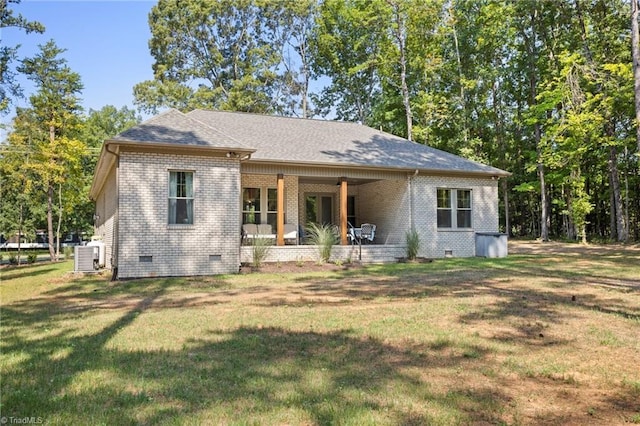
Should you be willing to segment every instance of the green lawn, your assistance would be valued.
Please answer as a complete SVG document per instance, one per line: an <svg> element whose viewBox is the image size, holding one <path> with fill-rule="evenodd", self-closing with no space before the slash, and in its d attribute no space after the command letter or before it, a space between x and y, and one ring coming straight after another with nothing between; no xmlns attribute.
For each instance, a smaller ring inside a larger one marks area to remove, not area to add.
<svg viewBox="0 0 640 426"><path fill-rule="evenodd" d="M320 272L266 273L180 279L156 279L110 282L107 276L76 277L69 273L74 263L41 264L1 269L1 415L10 418L37 417L50 424L345 424L611 424L640 423L640 249L618 247L540 246L523 244L507 259L444 259L425 264L398 264Z"/></svg>

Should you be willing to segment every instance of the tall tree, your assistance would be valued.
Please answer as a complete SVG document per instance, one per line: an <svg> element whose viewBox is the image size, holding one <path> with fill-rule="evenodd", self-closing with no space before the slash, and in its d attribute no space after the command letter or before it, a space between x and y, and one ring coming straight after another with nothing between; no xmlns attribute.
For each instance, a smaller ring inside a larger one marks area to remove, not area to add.
<svg viewBox="0 0 640 426"><path fill-rule="evenodd" d="M373 105L378 101L380 94L380 76L377 69L380 52L380 46L384 41L384 33L387 23L379 1L349 0L326 0L321 4L311 45L313 61L312 66L315 73L329 77L331 82L323 89L318 100L319 105L326 115L333 111L338 119L356 121L369 125L373 124Z"/></svg>
<svg viewBox="0 0 640 426"><path fill-rule="evenodd" d="M11 138L26 147L30 154L23 167L35 176L41 184L46 198L47 214L47 230L51 260L57 260L59 253L59 245L54 247L54 213L56 208L58 223L56 229L58 245L60 240L60 228L63 218L63 194L65 190L77 191L77 185L72 181L80 178L80 166L86 147L77 137L81 109L78 96L83 87L79 75L71 70L66 64L66 60L59 56L65 51L57 47L53 40L40 47L40 52L33 57L24 59L17 69L34 83L36 91L29 97L30 107L18 109Z"/></svg>
<svg viewBox="0 0 640 426"><path fill-rule="evenodd" d="M306 118L312 117L315 113L311 100L311 91L310 87L314 74L310 64L312 60L310 47L311 39L318 7L316 0L299 0L294 2L286 1L282 3L283 10L280 16L282 20L278 30L281 34L277 38L285 41L280 52L280 66L283 70L279 72L277 96L278 112L284 115L291 115Z"/></svg>
<svg viewBox="0 0 640 426"><path fill-rule="evenodd" d="M81 183L83 190L76 192L72 200L73 214L67 216L68 220L65 224L66 229L79 233L92 231L93 225L94 203L88 196L90 187L92 183L96 164L103 142L116 135L139 123L141 119L134 110L127 107L118 108L108 105L98 110L90 109L87 115L83 117L78 138L86 145L87 149L81 160L82 179Z"/></svg>
<svg viewBox="0 0 640 426"><path fill-rule="evenodd" d="M11 64L16 58L18 46L8 46L2 43L2 28L18 28L23 30L28 34L32 32L43 33L45 28L41 23L34 21L29 21L20 14L16 14L8 7L10 3L16 4L20 3L20 0L0 0L0 114L6 113L11 104L11 99L21 95L21 89L15 80L15 74L11 68Z"/></svg>
<svg viewBox="0 0 640 426"><path fill-rule="evenodd" d="M634 81L636 130L636 137L638 161L640 164L640 33L638 19L639 9L638 0L631 0L631 33L632 55L633 61Z"/></svg>
<svg viewBox="0 0 640 426"><path fill-rule="evenodd" d="M284 43L281 25L285 10L280 2L264 2L257 0L224 0L216 1L194 0L161 0L150 10L149 21L152 37L149 43L151 53L154 58L154 80L140 83L133 88L137 105L148 112L155 112L160 107L172 106L181 109L190 109L198 107L223 109L250 112L278 112L278 106L274 101L279 79L278 68Z"/></svg>
<svg viewBox="0 0 640 426"><path fill-rule="evenodd" d="M30 171L25 169L24 164L30 160L31 148L23 142L28 138L16 138L13 132L9 137L7 143L0 144L0 233L8 237L18 236L18 250L17 257L19 265L21 261L21 243L25 237L31 240L39 223L44 223L44 216L41 206L43 206L39 182ZM30 129L28 123L15 123L16 127L22 127L25 134L30 134L34 129Z"/></svg>

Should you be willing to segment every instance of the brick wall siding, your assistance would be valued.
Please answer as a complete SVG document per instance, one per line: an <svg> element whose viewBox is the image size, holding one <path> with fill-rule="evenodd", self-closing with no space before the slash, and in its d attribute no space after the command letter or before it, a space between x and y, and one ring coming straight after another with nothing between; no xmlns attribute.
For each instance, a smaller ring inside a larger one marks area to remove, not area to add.
<svg viewBox="0 0 640 426"><path fill-rule="evenodd" d="M308 245L299 245L297 246L271 246L264 261L269 262L312 261L318 261L320 258L318 246ZM403 245L362 245L362 263L383 263L396 262L398 258L406 256L406 247ZM332 249L330 261L333 262L340 261L345 262L354 261L358 261L360 256L359 246L355 245L335 245ZM244 245L241 249L241 261L244 263L252 263L253 259L253 247Z"/></svg>
<svg viewBox="0 0 640 426"><path fill-rule="evenodd" d="M419 176L414 178L412 183L414 200L413 204L415 227L419 234L421 245L419 255L431 258L445 257L445 251L450 251L453 257L468 257L475 256L475 232L498 232L498 193L497 180L476 178L458 178L431 176ZM472 190L472 229L450 230L439 230L437 226L437 188L468 189Z"/></svg>
<svg viewBox="0 0 640 426"><path fill-rule="evenodd" d="M356 202L360 204L360 223L371 223L376 225L376 233L375 242L379 244L405 244L405 231L410 227L409 205L409 194L406 180L385 180L364 184L359 187L359 196Z"/></svg>
<svg viewBox="0 0 640 426"><path fill-rule="evenodd" d="M219 157L204 157L164 154L123 152L120 157L120 192L118 277L123 278L161 276L202 275L237 272L239 264L240 224L240 181L238 160ZM168 197L169 171L194 171L194 225L168 225ZM152 262L141 261L141 256L145 257Z"/></svg>
<svg viewBox="0 0 640 426"><path fill-rule="evenodd" d="M107 176L105 183L99 196L96 201L96 212L97 216L95 224L94 235L101 237L105 247L105 268L111 269L112 267L114 244L114 235L117 207L116 175L117 169L113 168Z"/></svg>
<svg viewBox="0 0 640 426"><path fill-rule="evenodd" d="M126 152L121 154L120 170L119 278L156 276L201 275L237 272L240 261L252 262L252 247L240 247L241 187L276 188L278 176L266 174L245 174L240 177L238 160L224 158ZM356 214L358 224L369 222L377 225L376 243L389 245L385 248L372 246L363 248L363 262L385 262L406 255L405 234L413 222L420 236L421 246L419 255L432 258L443 257L448 250L455 257L475 256L475 232L498 232L498 198L497 180L478 178L457 178L434 176L420 176L409 178L402 172L396 178L349 186L348 194L356 197ZM437 229L436 200L438 188L468 189L472 191L472 229ZM167 225L169 170L194 171L194 225ZM332 194L334 201L333 222L339 223L339 186L328 184L300 184L297 176L285 175L285 207L287 223L306 224L305 193ZM115 169L109 176L96 203L96 210L100 217L97 222L96 234L101 235L107 247L107 268L110 264L116 209ZM317 260L317 249L311 246L285 246L272 250L265 261ZM335 246L333 259L357 259L357 246ZM140 256L152 256L152 262L140 262Z"/></svg>

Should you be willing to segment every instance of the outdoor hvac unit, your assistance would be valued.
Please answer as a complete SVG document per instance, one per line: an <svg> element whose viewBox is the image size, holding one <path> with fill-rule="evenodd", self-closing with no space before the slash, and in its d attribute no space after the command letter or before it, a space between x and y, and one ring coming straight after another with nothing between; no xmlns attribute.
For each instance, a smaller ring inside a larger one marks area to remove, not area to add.
<svg viewBox="0 0 640 426"><path fill-rule="evenodd" d="M104 242L100 240L91 240L87 245L88 247L92 247L97 250L97 262L96 269L100 268L105 266L106 248Z"/></svg>
<svg viewBox="0 0 640 426"><path fill-rule="evenodd" d="M95 246L75 246L74 261L74 272L93 272L96 270L96 266L98 262L99 254L99 247Z"/></svg>
<svg viewBox="0 0 640 426"><path fill-rule="evenodd" d="M476 256L491 258L497 258L506 257L508 254L508 238L507 234L486 232L487 233L476 233Z"/></svg>

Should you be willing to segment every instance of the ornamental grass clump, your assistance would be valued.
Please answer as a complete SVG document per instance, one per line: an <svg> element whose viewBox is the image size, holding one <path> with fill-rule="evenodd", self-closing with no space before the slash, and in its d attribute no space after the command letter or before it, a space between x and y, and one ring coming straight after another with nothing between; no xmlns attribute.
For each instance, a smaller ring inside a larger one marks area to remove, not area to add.
<svg viewBox="0 0 640 426"><path fill-rule="evenodd" d="M420 240L419 235L415 229L406 231L407 259L410 261L414 261L417 257L419 250L420 244Z"/></svg>
<svg viewBox="0 0 640 426"><path fill-rule="evenodd" d="M314 245L319 246L319 261L325 263L329 261L333 245L337 244L338 240L337 231L336 233L335 227L329 224L320 224L311 223L307 228L307 232L309 235L309 241Z"/></svg>
<svg viewBox="0 0 640 426"><path fill-rule="evenodd" d="M252 266L256 268L260 267L266 258L271 246L271 239L263 237L253 238L253 259Z"/></svg>

